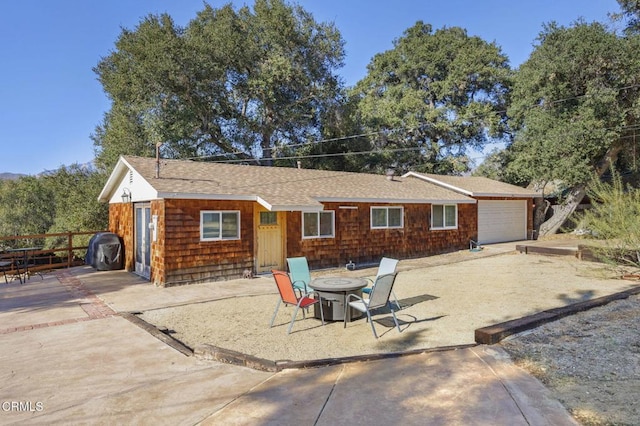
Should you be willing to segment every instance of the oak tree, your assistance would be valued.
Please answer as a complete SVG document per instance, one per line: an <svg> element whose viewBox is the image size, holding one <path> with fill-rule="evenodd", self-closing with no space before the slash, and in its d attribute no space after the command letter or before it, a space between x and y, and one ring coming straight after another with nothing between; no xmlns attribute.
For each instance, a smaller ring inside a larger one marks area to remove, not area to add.
<svg viewBox="0 0 640 426"><path fill-rule="evenodd" d="M203 157L268 161L278 155L275 148L319 138L319 120L324 111L333 103L341 88L341 83L335 72L342 64L344 56L343 39L333 24L316 22L312 15L299 6L287 4L284 0L256 0L252 9L245 6L236 11L230 4L217 9L207 5L184 27L177 26L168 15L149 15L133 30L123 29L112 52L101 60L94 69L113 105L93 135L99 167L110 168L119 154L151 155L158 143L162 143L162 155L178 158Z"/></svg>
<svg viewBox="0 0 640 426"><path fill-rule="evenodd" d="M509 112L512 127L518 130L509 155L514 159L509 165L509 172L522 180L539 183L542 188L546 182L559 181L571 189L562 204L556 207L553 216L540 227L540 235L555 233L580 203L586 192L588 183L596 176L602 176L612 164L633 157L638 109L640 69L638 38L622 38L598 23L577 22L571 27L559 26L553 23L546 25L531 56L519 69L515 75L512 102Z"/></svg>
<svg viewBox="0 0 640 426"><path fill-rule="evenodd" d="M492 138L500 138L505 130L505 112L510 86L510 70L507 58L496 44L487 42L476 36L469 36L464 29L456 27L433 30L432 25L418 22L395 41L392 49L376 55L368 66L368 75L356 85L352 95L359 100L359 113L366 130L381 133L373 145L387 152L385 162L403 171L412 170L441 173L462 173L469 169L469 160L466 155L470 148L481 148Z"/></svg>

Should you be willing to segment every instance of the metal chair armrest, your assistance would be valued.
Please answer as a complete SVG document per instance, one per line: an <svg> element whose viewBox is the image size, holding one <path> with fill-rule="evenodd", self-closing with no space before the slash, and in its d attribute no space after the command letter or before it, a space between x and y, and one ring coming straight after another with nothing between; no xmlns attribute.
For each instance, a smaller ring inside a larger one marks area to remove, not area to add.
<svg viewBox="0 0 640 426"><path fill-rule="evenodd" d="M364 301L364 299L356 294L350 293L346 295L345 301L345 305L347 305L350 301L351 298L357 299L361 301Z"/></svg>

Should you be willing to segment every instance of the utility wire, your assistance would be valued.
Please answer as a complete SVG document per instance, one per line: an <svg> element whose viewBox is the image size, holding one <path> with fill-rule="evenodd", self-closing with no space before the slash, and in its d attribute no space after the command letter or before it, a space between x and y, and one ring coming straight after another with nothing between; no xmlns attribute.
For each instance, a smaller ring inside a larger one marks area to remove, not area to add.
<svg viewBox="0 0 640 426"><path fill-rule="evenodd" d="M402 152L423 150L425 148L419 147L413 147L409 148L403 148L376 150L360 151L348 152L334 153L320 154L300 155L277 157L268 158L271 160L279 160L302 159L315 158L332 157L354 155L374 154L377 153L381 154L385 153L396 152ZM240 162L246 162L248 159L231 159L227 160L212 161L215 162L233 163Z"/></svg>
<svg viewBox="0 0 640 426"><path fill-rule="evenodd" d="M413 131L408 128L394 128L383 131L375 131L346 136L299 143L295 144L285 145L286 148L293 148L307 146L313 146L324 143L348 140L352 139L402 131L407 132ZM276 157L273 159L296 159L313 158L332 157L344 155L359 155L376 153L420 150L421 148L400 148L398 149L391 149L336 153L305 155L281 157ZM231 152L200 156L185 158L191 160L206 160L214 158L245 154L246 151ZM587 97L595 97L599 94L584 94L548 101L548 105L557 105L562 103ZM506 114L508 110L498 110L483 114L479 114L462 118L464 121L468 121L487 117L490 114ZM608 128L603 130L617 130L621 131L630 130L636 130L640 129L640 124L617 128ZM248 161L250 159L220 159L212 162L226 162L228 163ZM640 84L633 84L615 89L618 92L635 88L639 88ZM530 105L527 109L541 108L540 104ZM620 137L623 139L628 139L636 136L634 135ZM473 159L486 158L487 154L479 157Z"/></svg>

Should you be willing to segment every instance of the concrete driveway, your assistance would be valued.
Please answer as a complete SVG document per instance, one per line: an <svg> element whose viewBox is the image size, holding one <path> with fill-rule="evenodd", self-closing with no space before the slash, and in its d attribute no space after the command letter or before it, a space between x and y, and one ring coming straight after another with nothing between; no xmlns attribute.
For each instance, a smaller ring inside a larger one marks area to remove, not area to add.
<svg viewBox="0 0 640 426"><path fill-rule="evenodd" d="M308 369L294 369L273 373L186 356L120 316L117 312L138 311L163 306L172 306L227 297L235 291L260 292L247 280L165 289L159 289L124 271L96 272L86 267L34 277L22 285L16 281L0 285L0 424L216 424L266 425L392 424L561 425L575 423L560 404L549 397L545 388L536 380L514 366L498 346L484 346ZM491 255L506 254L497 248Z"/></svg>

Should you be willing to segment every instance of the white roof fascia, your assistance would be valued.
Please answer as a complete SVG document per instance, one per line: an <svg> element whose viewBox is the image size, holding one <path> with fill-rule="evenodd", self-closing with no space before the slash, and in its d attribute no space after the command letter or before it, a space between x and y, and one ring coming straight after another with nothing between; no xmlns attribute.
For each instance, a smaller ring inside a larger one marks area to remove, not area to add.
<svg viewBox="0 0 640 426"><path fill-rule="evenodd" d="M312 212L319 212L324 210L324 206L320 205L319 206L303 205L273 205L270 211L289 211Z"/></svg>
<svg viewBox="0 0 640 426"><path fill-rule="evenodd" d="M464 201L460 200L430 200L429 203L432 204L450 204L448 205L455 204L477 204L477 200L472 198L471 199L465 200Z"/></svg>
<svg viewBox="0 0 640 426"><path fill-rule="evenodd" d="M409 172L402 176L402 178L410 176L427 181L434 184L466 195L471 196L478 196L472 192L443 182L439 180L435 179L413 172Z"/></svg>
<svg viewBox="0 0 640 426"><path fill-rule="evenodd" d="M158 199L188 199L209 200L242 201L255 201L264 207L269 211L299 211L314 212L323 210L323 206L319 203L318 206L306 205L291 205L287 204L283 205L275 205L270 203L261 197L254 195L238 195L216 194L184 193L170 192L163 193L158 193Z"/></svg>
<svg viewBox="0 0 640 426"><path fill-rule="evenodd" d="M532 194L520 194L492 193L474 193L476 194L472 194L476 197L500 197L521 198L535 198L539 196L540 195Z"/></svg>
<svg viewBox="0 0 640 426"><path fill-rule="evenodd" d="M265 200L259 196L256 196L256 201L261 205L264 207L269 211L273 211L272 209L272 205Z"/></svg>
<svg viewBox="0 0 640 426"><path fill-rule="evenodd" d="M220 200L243 201L257 201L257 197L254 195L241 195L219 194L188 193L184 193L172 191L166 192L158 192L158 199L190 199L213 200Z"/></svg>
<svg viewBox="0 0 640 426"><path fill-rule="evenodd" d="M111 196L113 189L117 187L128 170L130 166L126 163L122 156L121 156L116 164L103 188L98 197L98 201L108 202Z"/></svg>
<svg viewBox="0 0 640 426"><path fill-rule="evenodd" d="M471 199L455 199L451 200L427 199L390 199L368 198L351 198L329 197L316 198L320 202L343 202L366 203L404 204L475 204L477 200Z"/></svg>
<svg viewBox="0 0 640 426"><path fill-rule="evenodd" d="M157 192L153 186L140 174L121 156L119 160L98 197L98 201L112 203L120 203L120 192L126 188L129 192L132 198L132 202L146 201L158 198Z"/></svg>

